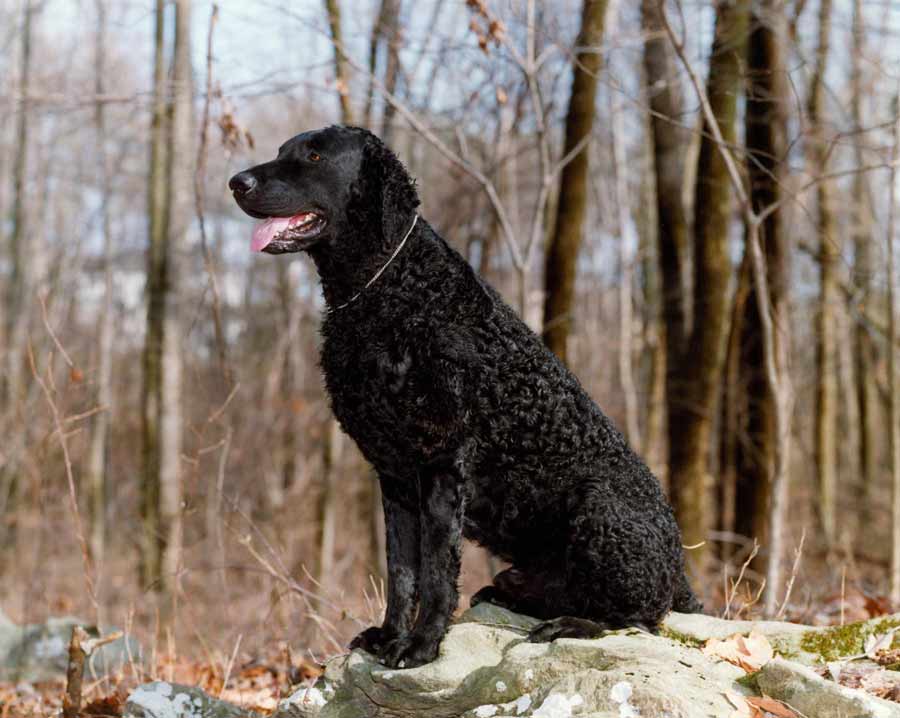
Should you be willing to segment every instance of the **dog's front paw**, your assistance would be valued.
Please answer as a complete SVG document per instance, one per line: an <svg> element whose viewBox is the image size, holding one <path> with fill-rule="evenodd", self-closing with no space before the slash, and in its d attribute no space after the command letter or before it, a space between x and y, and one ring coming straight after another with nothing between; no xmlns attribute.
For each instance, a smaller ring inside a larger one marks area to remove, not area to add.
<svg viewBox="0 0 900 718"><path fill-rule="evenodd" d="M349 647L352 650L359 648L375 656L379 656L389 643L397 637L395 632L382 626L371 626L360 633L350 642Z"/></svg>
<svg viewBox="0 0 900 718"><path fill-rule="evenodd" d="M381 653L382 662L388 667L404 669L417 667L432 662L437 656L442 636L435 637L420 635L415 633L397 638L389 643Z"/></svg>

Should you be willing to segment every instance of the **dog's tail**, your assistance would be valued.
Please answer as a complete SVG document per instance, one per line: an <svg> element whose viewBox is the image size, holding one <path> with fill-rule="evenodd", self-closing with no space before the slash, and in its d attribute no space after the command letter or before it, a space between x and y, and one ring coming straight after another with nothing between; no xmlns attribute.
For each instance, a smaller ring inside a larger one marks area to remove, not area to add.
<svg viewBox="0 0 900 718"><path fill-rule="evenodd" d="M703 613L703 605L697 598L690 586L686 575L682 572L677 584L674 597L672 610L681 613Z"/></svg>

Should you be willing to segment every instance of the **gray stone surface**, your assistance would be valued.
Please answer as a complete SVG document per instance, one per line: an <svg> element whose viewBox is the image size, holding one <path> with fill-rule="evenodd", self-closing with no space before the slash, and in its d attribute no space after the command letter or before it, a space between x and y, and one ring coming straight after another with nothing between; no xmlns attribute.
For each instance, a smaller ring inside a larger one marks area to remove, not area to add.
<svg viewBox="0 0 900 718"><path fill-rule="evenodd" d="M632 630L613 633L597 640L585 641L565 639L549 644L531 644L524 641L524 629L534 620L481 606L450 629L435 663L409 670L386 669L360 650L331 661L316 687L325 695L333 691L324 705L287 714L304 718L411 718L418 715L439 718L499 718L503 716L530 716L536 718L568 718L576 716L666 716L670 718L728 715L734 710L723 693L746 691L734 681L745 674L740 668L708 658L697 650L673 640ZM487 622L475 624L473 617Z"/></svg>
<svg viewBox="0 0 900 718"><path fill-rule="evenodd" d="M788 661L776 658L768 662L756 676L758 686L766 694L780 699L805 716L820 718L900 718L900 704L883 700L862 691L848 688L823 678L807 667Z"/></svg>
<svg viewBox="0 0 900 718"><path fill-rule="evenodd" d="M722 621L711 617L674 616L666 622L666 635L653 636L636 630L618 631L590 641L564 639L548 644L529 644L523 639L536 620L484 605L468 611L449 631L436 662L409 670L388 669L360 650L332 659L315 685L301 689L280 704L273 718L732 718L741 696L764 694L784 701L809 718L900 718L900 706L826 680L802 664L775 658L749 681L743 669L704 654L696 647L710 637L725 638L754 629L788 645L854 646L860 635L882 631L895 619L890 618L828 634L822 642L821 629L777 623ZM143 686L129 699L126 715L135 718L233 718L253 715L184 686L156 683ZM814 653L806 651L803 658L814 662Z"/></svg>
<svg viewBox="0 0 900 718"><path fill-rule="evenodd" d="M254 713L244 711L230 703L213 698L198 688L160 681L140 685L128 698L124 711L124 718L250 718Z"/></svg>
<svg viewBox="0 0 900 718"><path fill-rule="evenodd" d="M93 636L97 631L80 619L73 617L50 618L46 623L18 626L8 621L0 620L0 680L33 682L57 678L65 674L68 658L68 647L73 627L80 624ZM124 638L98 648L86 664L86 675L100 675L117 669L129 660L129 646L135 662L140 659L140 648L133 638L128 645Z"/></svg>
<svg viewBox="0 0 900 718"><path fill-rule="evenodd" d="M885 633L900 627L900 614L880 617L843 626L813 627L785 622L767 621L734 621L696 614L685 614L671 613L664 621L662 630L663 634L686 643L701 644L712 638L723 639L738 633L746 635L753 630L766 636L777 653L793 661L807 665L819 665L845 657L864 653L865 640L868 636Z"/></svg>

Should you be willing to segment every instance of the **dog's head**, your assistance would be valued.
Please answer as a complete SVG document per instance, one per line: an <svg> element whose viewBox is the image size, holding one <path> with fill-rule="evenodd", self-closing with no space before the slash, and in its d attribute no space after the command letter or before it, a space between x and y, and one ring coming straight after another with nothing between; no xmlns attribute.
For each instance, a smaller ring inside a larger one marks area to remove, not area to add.
<svg viewBox="0 0 900 718"><path fill-rule="evenodd" d="M296 135L281 146L275 159L240 172L230 179L229 186L241 210L262 221L254 230L251 245L252 250L276 254L339 246L342 239L371 242L373 251L398 241L419 203L413 182L396 156L374 134L359 128L333 126Z"/></svg>

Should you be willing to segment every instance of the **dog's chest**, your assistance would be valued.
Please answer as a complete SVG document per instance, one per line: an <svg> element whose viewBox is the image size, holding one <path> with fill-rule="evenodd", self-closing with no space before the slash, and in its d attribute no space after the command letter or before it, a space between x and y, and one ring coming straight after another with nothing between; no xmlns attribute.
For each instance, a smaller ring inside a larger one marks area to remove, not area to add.
<svg viewBox="0 0 900 718"><path fill-rule="evenodd" d="M438 440L440 432L433 419L441 413L435 411L434 400L423 374L423 368L409 339L399 332L370 325L328 327L322 349L321 364L333 410L345 431L355 440L369 460L377 465L396 460L399 455L408 458L410 453L426 453Z"/></svg>

